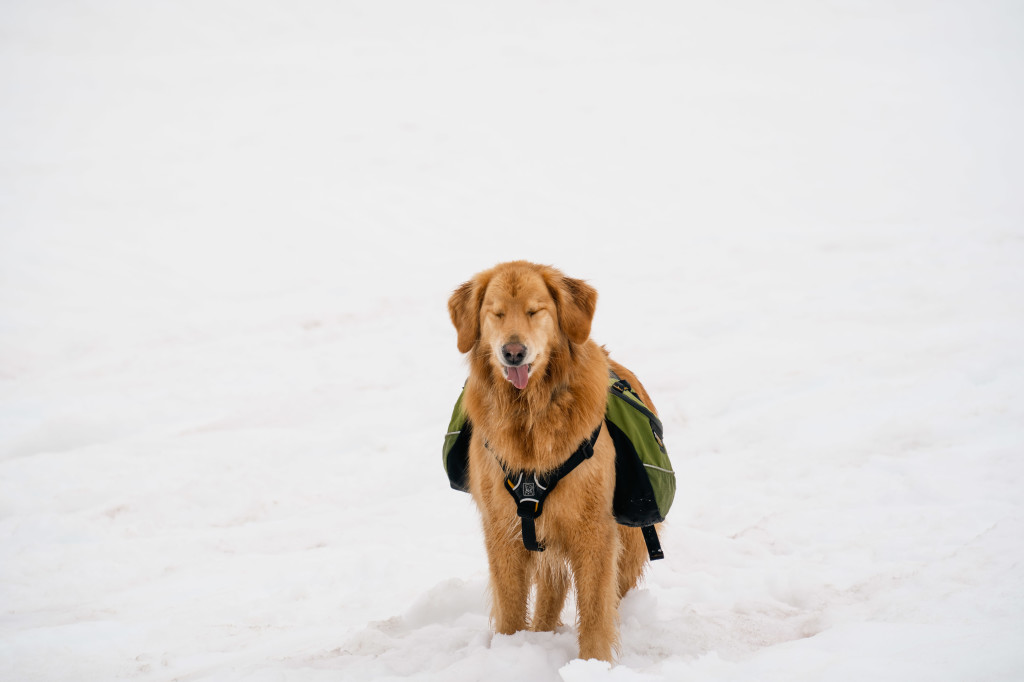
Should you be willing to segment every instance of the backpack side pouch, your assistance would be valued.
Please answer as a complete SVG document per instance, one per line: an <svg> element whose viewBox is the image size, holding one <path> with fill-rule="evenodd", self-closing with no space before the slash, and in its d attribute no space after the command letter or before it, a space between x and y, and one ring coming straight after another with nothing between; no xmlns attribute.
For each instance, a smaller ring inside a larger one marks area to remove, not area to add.
<svg viewBox="0 0 1024 682"><path fill-rule="evenodd" d="M444 439L442 454L442 462L449 480L450 485L453 489L469 493L468 482L468 450L472 432L472 426L465 412L463 405L464 390L456 402L448 429Z"/></svg>
<svg viewBox="0 0 1024 682"><path fill-rule="evenodd" d="M661 421L642 401L627 382L611 375L606 411L606 423L616 449L616 482L613 505L617 523L630 526L646 526L663 521L671 508L676 488L675 478L662 437L663 429Z"/></svg>

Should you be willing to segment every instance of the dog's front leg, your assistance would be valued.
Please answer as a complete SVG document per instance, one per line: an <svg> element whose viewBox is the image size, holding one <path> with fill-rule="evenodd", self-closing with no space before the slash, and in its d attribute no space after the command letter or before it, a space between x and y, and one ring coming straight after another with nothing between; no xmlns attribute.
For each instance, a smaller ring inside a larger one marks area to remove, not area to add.
<svg viewBox="0 0 1024 682"><path fill-rule="evenodd" d="M581 659L597 659L612 662L613 649L617 646L617 587L616 583L617 551L617 536L613 527L602 525L591 529L587 539L573 547L570 559L576 584L579 628L579 655Z"/></svg>
<svg viewBox="0 0 1024 682"><path fill-rule="evenodd" d="M535 559L536 569L534 578L537 588L535 608L531 624L532 629L536 631L553 631L558 624L561 612L566 598L570 583L568 568L562 559L549 556L553 552L547 552Z"/></svg>
<svg viewBox="0 0 1024 682"><path fill-rule="evenodd" d="M485 524L485 542L488 555L492 601L491 617L496 631L501 634L511 634L527 628L527 606L530 583L530 556L517 535L510 537L506 524Z"/></svg>

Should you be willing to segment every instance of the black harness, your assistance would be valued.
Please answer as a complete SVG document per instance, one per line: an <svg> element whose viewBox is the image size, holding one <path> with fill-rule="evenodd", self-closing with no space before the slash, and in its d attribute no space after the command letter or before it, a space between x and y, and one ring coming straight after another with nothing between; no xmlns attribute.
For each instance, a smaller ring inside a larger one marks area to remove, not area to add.
<svg viewBox="0 0 1024 682"><path fill-rule="evenodd" d="M560 481L582 463L593 456L594 447L602 429L603 421L561 466L542 476L534 472L523 472L513 473L495 453L495 457L505 474L504 488L513 498L517 506L517 514L521 520L523 544L528 551L545 552L545 545L537 541L535 520L542 514L544 501ZM650 524L640 527L651 562L665 557L654 525ZM485 448L491 452L489 443L485 442Z"/></svg>
<svg viewBox="0 0 1024 682"><path fill-rule="evenodd" d="M544 501L560 480L593 455L594 447L602 429L602 421L587 440L583 441L571 456L557 468L541 476L534 472L520 472L516 475L511 472L498 457L498 462L505 473L504 487L517 503L517 512L522 524L522 536L524 545L529 551L541 552L545 551L545 546L537 541L535 519L542 513Z"/></svg>

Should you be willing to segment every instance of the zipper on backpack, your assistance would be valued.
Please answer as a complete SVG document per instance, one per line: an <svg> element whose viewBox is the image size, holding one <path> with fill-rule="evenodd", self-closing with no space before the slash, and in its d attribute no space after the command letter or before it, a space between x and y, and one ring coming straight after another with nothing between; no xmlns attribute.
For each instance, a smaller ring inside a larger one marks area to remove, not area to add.
<svg viewBox="0 0 1024 682"><path fill-rule="evenodd" d="M635 400L626 397L625 392L627 389L619 384L624 384L628 387L629 383L621 379L610 386L614 390L613 395L617 395L621 399L627 402L632 407L648 417L652 430L660 443L663 438L663 427L659 417L648 408L636 394L632 390L630 386L628 389L631 395L635 396Z"/></svg>

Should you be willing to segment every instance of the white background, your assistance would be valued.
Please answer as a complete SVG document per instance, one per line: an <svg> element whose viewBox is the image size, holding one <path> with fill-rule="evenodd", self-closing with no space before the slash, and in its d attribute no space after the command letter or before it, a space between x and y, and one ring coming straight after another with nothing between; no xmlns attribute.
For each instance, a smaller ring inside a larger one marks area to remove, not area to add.
<svg viewBox="0 0 1024 682"><path fill-rule="evenodd" d="M1012 680L1024 677L1024 161L1024 13L1017 2L413 2L6 1L0 20L0 678L12 680L857 680ZM643 379L663 416L680 490L662 538L668 556L622 604L620 665L577 662L572 610L558 633L492 636L487 625L486 562L470 498L449 489L440 462L441 439L466 370L445 310L448 294L476 271L517 257L553 264L600 290L593 336Z"/></svg>

